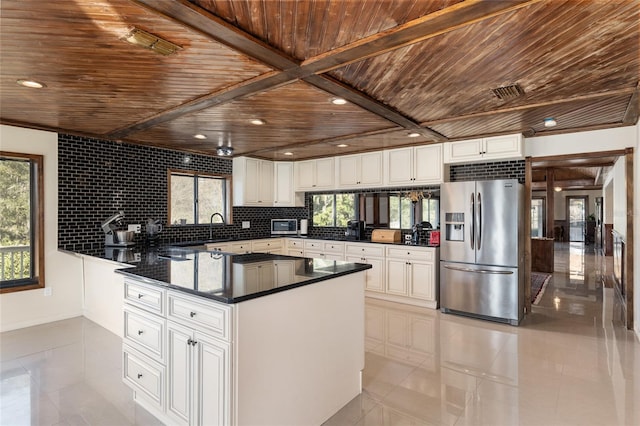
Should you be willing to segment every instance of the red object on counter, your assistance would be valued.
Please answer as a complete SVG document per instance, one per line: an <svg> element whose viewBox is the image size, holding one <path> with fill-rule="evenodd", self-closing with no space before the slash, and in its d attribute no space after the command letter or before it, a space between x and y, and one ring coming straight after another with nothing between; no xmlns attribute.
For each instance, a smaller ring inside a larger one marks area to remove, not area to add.
<svg viewBox="0 0 640 426"><path fill-rule="evenodd" d="M429 245L434 246L440 245L440 231L431 231L429 235Z"/></svg>

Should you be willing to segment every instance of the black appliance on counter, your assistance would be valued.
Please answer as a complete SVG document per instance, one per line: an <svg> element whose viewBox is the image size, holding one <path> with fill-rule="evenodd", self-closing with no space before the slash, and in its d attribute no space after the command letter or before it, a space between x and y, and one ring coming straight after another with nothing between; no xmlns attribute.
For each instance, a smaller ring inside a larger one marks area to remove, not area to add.
<svg viewBox="0 0 640 426"><path fill-rule="evenodd" d="M345 233L346 238L350 240L361 240L365 239L365 228L366 226L364 221L351 220L347 222L347 229Z"/></svg>

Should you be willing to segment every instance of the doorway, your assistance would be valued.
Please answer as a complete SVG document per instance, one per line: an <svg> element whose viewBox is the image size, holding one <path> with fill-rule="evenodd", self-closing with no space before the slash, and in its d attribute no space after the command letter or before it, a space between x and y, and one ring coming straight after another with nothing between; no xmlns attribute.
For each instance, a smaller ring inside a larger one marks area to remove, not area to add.
<svg viewBox="0 0 640 426"><path fill-rule="evenodd" d="M566 216L569 227L569 242L585 242L588 197L580 196L566 196Z"/></svg>
<svg viewBox="0 0 640 426"><path fill-rule="evenodd" d="M545 218L546 214L545 199L544 197L533 197L531 203L531 238L543 238L546 232L545 227Z"/></svg>

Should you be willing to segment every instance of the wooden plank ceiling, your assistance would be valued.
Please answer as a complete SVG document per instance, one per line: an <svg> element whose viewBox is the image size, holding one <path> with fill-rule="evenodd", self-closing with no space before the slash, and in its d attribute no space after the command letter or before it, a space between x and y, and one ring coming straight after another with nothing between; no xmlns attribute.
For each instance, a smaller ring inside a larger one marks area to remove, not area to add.
<svg viewBox="0 0 640 426"><path fill-rule="evenodd" d="M579 131L636 124L639 112L640 40L640 0L600 1L525 0L493 1L465 0L266 0L55 0L1 0L0 7L0 119L1 123L212 154L220 144L233 146L234 155L296 160L507 133L542 134ZM181 47L167 57L121 40L135 26ZM491 90L517 84L514 98L501 99ZM26 88L15 83L21 79L32 79L46 84L42 89ZM553 116L559 125L545 129L542 119ZM344 106L330 103L336 96L348 100ZM263 125L250 125L252 119L263 119Z"/></svg>

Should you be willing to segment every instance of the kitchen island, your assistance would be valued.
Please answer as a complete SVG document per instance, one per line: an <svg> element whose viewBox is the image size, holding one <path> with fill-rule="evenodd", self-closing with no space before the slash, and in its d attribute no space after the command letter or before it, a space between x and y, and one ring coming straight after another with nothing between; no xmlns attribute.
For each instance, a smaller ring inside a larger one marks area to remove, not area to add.
<svg viewBox="0 0 640 426"><path fill-rule="evenodd" d="M134 391L134 399L166 424L301 425L321 424L361 392L361 373L364 367L364 294L365 272L369 265L336 261L254 253L238 255L182 249L166 249L147 256L135 267L118 270L125 278L123 369L124 380Z"/></svg>

